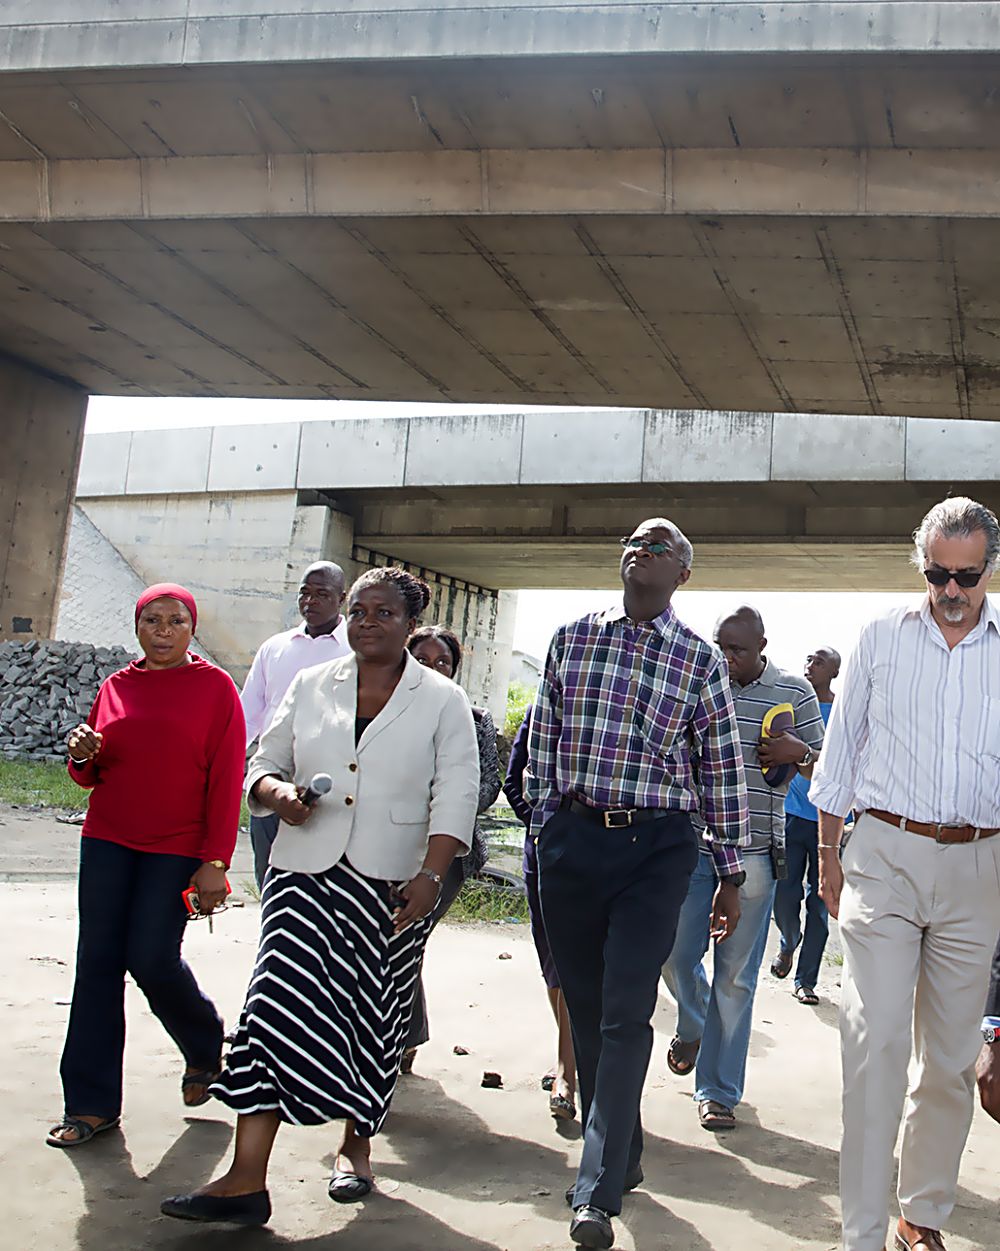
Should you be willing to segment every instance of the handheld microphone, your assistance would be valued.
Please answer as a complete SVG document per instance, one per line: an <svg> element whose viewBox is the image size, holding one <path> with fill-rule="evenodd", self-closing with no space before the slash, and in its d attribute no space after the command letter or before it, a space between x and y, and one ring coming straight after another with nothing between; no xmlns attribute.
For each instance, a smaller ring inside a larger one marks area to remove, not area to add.
<svg viewBox="0 0 1000 1251"><path fill-rule="evenodd" d="M311 807L323 796L331 791L333 784L332 776L325 773L318 773L313 776L308 786L301 793L300 800L304 805Z"/></svg>

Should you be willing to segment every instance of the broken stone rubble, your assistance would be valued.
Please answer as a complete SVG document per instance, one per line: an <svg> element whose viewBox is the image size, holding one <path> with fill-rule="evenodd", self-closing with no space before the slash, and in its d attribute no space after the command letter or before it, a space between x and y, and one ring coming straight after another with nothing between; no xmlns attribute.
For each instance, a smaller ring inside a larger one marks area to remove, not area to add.
<svg viewBox="0 0 1000 1251"><path fill-rule="evenodd" d="M135 657L123 648L96 647L90 644L31 640L0 642L0 755L8 759L64 760L66 738L71 729L87 718L101 681L129 663Z"/></svg>

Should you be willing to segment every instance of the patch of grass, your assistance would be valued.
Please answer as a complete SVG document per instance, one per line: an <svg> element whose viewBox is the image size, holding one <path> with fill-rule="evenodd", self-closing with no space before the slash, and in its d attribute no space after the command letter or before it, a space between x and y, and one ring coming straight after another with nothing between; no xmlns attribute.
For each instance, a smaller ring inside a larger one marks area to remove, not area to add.
<svg viewBox="0 0 1000 1251"><path fill-rule="evenodd" d="M527 923L529 919L527 899L523 893L513 889L493 885L488 882L475 880L466 882L445 918L446 922L466 923L479 922L506 922Z"/></svg>
<svg viewBox="0 0 1000 1251"><path fill-rule="evenodd" d="M36 806L78 811L86 807L88 794L71 780L64 765L50 762L0 760L0 802L24 806Z"/></svg>
<svg viewBox="0 0 1000 1251"><path fill-rule="evenodd" d="M0 758L0 802L26 807L53 808L77 812L87 808L88 793L71 779L65 765L50 762L30 761L11 761ZM241 806L240 826L249 827L249 814L244 796Z"/></svg>

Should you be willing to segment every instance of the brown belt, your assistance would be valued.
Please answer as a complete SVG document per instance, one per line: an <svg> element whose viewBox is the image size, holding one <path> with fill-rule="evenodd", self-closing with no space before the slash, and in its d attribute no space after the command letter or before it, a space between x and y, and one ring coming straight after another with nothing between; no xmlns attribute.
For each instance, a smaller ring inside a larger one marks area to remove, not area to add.
<svg viewBox="0 0 1000 1251"><path fill-rule="evenodd" d="M990 837L1000 833L999 828L980 828L969 825L952 825L940 823L926 823L914 821L882 810L867 810L870 815L905 831L932 838L942 844L959 844L971 842Z"/></svg>

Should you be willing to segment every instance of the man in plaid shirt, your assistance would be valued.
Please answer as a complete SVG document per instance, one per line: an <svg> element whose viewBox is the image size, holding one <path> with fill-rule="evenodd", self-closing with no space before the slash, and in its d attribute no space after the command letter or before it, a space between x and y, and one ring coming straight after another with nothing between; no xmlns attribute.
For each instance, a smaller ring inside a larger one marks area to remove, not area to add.
<svg viewBox="0 0 1000 1251"><path fill-rule="evenodd" d="M675 524L658 517L642 523L622 545L623 603L560 627L552 638L533 714L525 792L533 806L532 831L537 843L541 901L546 931L573 1025L584 1127L583 1152L575 1186L566 1195L574 1210L570 1233L575 1243L592 1249L613 1246L612 1217L621 1211L622 1194L642 1183L640 1100L651 1051L659 972L673 945L679 913L700 851L690 815L700 809L719 843L743 846L749 841L748 806L739 733L722 655L678 621L670 603L673 592L690 578L693 548ZM727 907L738 908L735 891L722 892L716 904L723 925Z"/></svg>

